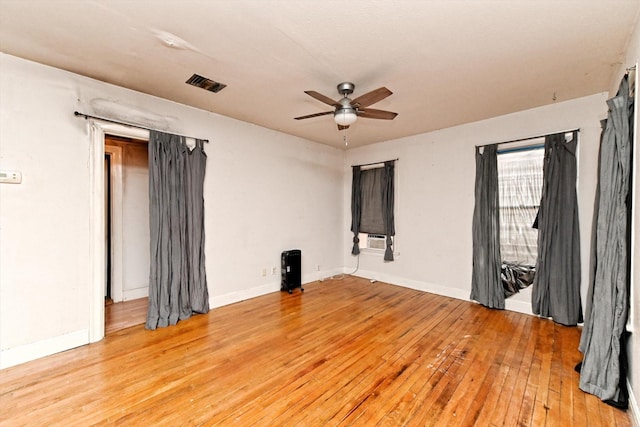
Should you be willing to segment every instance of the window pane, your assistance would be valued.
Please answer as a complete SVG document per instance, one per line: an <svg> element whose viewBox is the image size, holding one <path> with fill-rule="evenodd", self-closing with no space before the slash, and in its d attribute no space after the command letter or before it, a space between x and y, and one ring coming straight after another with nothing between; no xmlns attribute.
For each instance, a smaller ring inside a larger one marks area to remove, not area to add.
<svg viewBox="0 0 640 427"><path fill-rule="evenodd" d="M500 235L502 260L509 263L522 265L535 266L537 257L537 229L532 228L540 203L542 187L544 148L538 148L502 153L498 154L498 168L500 216Z"/></svg>
<svg viewBox="0 0 640 427"><path fill-rule="evenodd" d="M360 231L364 233L379 234L385 234L384 224L382 214L382 177L384 170L383 168L375 168L362 171L361 176L362 201Z"/></svg>

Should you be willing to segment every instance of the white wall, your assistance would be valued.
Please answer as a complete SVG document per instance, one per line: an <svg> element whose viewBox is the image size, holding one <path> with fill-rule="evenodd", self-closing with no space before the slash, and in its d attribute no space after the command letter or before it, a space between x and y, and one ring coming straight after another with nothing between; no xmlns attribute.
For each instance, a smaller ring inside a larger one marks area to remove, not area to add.
<svg viewBox="0 0 640 427"><path fill-rule="evenodd" d="M123 150L124 169L123 174L123 240L123 285L124 301L148 296L150 255L149 248L150 242L149 219L149 195L148 154L146 147L130 145Z"/></svg>
<svg viewBox="0 0 640 427"><path fill-rule="evenodd" d="M600 130L599 120L606 116L606 93L586 97L433 132L349 150L346 157L344 191L344 209L345 223L350 224L350 165L400 158L397 164L398 178L396 189L396 257L395 262L383 262L381 255L363 252L360 258L359 275L462 299L469 299L472 262L472 237L471 232L474 198L475 162L475 146L579 128L578 175L578 196L582 259L583 302L586 298L589 258L590 232L596 181L597 158ZM531 314L531 290L527 289L507 300L507 308ZM348 250L351 246L351 234L345 231L343 244L347 271L357 263Z"/></svg>
<svg viewBox="0 0 640 427"><path fill-rule="evenodd" d="M207 274L212 307L279 290L279 271L272 277L270 267L279 265L280 251L295 248L302 249L302 269L304 282L338 272L342 266L342 177L343 151L263 128L93 80L0 53L0 169L22 171L24 183L17 185L0 184L0 367L6 367L88 342L90 283L89 255L90 243L89 214L90 199L89 152L90 138L87 121L73 116L73 110L137 122L172 132L210 139L205 148L208 158L205 182L205 218ZM262 277L262 268L269 268L268 276ZM321 266L321 272L314 271L317 264Z"/></svg>

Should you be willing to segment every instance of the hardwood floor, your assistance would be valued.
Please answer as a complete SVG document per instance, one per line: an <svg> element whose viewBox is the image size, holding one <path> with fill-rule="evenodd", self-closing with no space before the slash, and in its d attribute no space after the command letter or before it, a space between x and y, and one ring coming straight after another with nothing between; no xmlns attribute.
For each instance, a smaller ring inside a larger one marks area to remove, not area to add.
<svg viewBox="0 0 640 427"><path fill-rule="evenodd" d="M105 335L133 326L144 324L146 320L146 314L148 301L147 297L138 299L115 303L110 303L105 305Z"/></svg>
<svg viewBox="0 0 640 427"><path fill-rule="evenodd" d="M207 315L198 315L173 327L146 332L142 324L112 333L103 341L0 371L0 420L2 425L76 425L105 424L138 425L266 425L307 426L335 425L558 426L631 426L628 415L577 389L578 375L573 368L581 358L577 348L580 330L518 313L487 309L475 304L381 283L348 277L305 285L304 293L274 293L213 310Z"/></svg>

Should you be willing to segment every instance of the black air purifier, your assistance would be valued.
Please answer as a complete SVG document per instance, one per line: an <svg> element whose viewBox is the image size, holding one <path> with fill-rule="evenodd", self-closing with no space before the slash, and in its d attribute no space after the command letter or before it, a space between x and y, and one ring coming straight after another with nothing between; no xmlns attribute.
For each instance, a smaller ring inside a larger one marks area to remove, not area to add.
<svg viewBox="0 0 640 427"><path fill-rule="evenodd" d="M301 251L297 249L282 252L281 259L281 291L286 291L291 294L294 288L299 288L304 291L301 284Z"/></svg>

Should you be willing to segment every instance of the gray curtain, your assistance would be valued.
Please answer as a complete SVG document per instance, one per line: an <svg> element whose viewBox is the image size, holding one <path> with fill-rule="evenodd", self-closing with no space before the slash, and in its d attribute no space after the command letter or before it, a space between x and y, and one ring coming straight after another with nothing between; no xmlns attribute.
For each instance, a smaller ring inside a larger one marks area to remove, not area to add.
<svg viewBox="0 0 640 427"><path fill-rule="evenodd" d="M354 233L352 254L356 255L360 253L358 233L365 233L385 235L386 239L385 261L393 261L392 235L395 236L394 213L394 161L385 161L383 167L361 170L360 166L353 166L352 195L351 205L352 215L351 231Z"/></svg>
<svg viewBox="0 0 640 427"><path fill-rule="evenodd" d="M477 146L475 156L476 160L475 203L472 229L473 237L473 253L472 286L470 298L489 308L504 309L505 303L504 290L501 279L500 231L499 226L499 197L497 167L497 144L484 146L483 151Z"/></svg>
<svg viewBox="0 0 640 427"><path fill-rule="evenodd" d="M361 181L361 170L360 166L352 166L352 186L351 209L352 218L351 229L354 235L353 238L353 243L352 254L357 256L360 252L359 245L359 240L361 211L361 205L362 201L360 179Z"/></svg>
<svg viewBox="0 0 640 427"><path fill-rule="evenodd" d="M595 235L592 240L595 244L595 253L592 259L593 277L589 287L586 317L579 348L584 355L579 384L581 389L615 405L626 407L627 401L624 339L625 325L627 321L629 299L628 288L628 200L630 185L632 115L633 104L629 92L628 81L625 77L621 84L617 96L607 101L609 108L609 117L605 124L601 140L599 164L599 177L594 215Z"/></svg>
<svg viewBox="0 0 640 427"><path fill-rule="evenodd" d="M382 217L384 224L384 233L386 236L386 248L384 258L385 261L393 261L392 236L395 236L394 213L394 161L388 161L384 163L381 187L382 189Z"/></svg>
<svg viewBox="0 0 640 427"><path fill-rule="evenodd" d="M197 140L194 150L190 152L183 137L150 130L149 147L150 252L149 298L146 328L152 330L174 324L191 316L193 312L204 313L209 312L208 297L204 260L204 222L203 185L206 162L206 156L202 148L203 141Z"/></svg>
<svg viewBox="0 0 640 427"><path fill-rule="evenodd" d="M538 218L538 253L537 270L532 291L532 308L534 313L546 317L551 317L555 322L565 325L575 325L583 320L580 292L581 273L580 258L580 243L576 187L577 169L576 159L577 139L577 132L574 132L571 141L565 142L565 133L549 135L545 136L545 155L543 169L543 186Z"/></svg>
<svg viewBox="0 0 640 427"><path fill-rule="evenodd" d="M191 311L198 313L207 313L209 309L209 298L205 267L205 258L204 245L205 241L204 224L204 180L207 157L203 146L205 141L196 139L194 147L187 157L187 237L189 284L188 290Z"/></svg>

